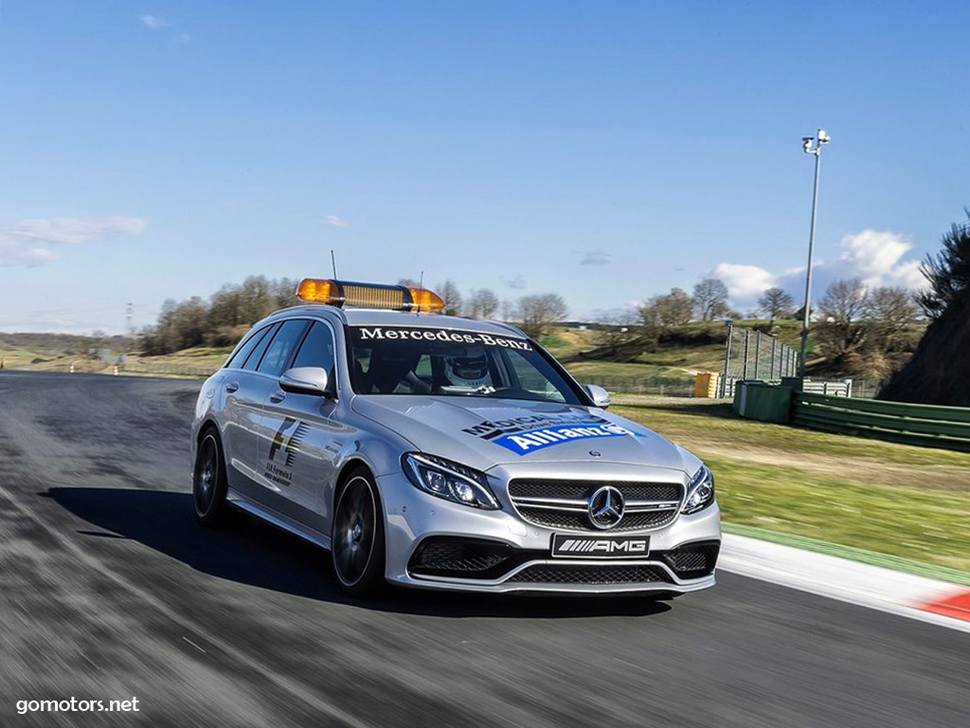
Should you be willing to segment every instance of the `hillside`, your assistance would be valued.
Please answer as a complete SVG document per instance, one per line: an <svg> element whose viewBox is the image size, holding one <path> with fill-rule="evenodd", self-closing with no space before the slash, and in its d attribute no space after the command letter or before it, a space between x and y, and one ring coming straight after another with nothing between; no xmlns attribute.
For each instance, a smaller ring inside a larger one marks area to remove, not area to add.
<svg viewBox="0 0 970 728"><path fill-rule="evenodd" d="M950 305L940 318L930 325L911 360L893 377L880 394L878 398L893 401L950 406L970 407L970 318L966 315L970 307L970 290L964 294L964 300Z"/></svg>
<svg viewBox="0 0 970 728"><path fill-rule="evenodd" d="M599 329L573 327L556 327L540 342L581 381L598 382L616 386L631 386L635 383L678 383L684 386L699 372L718 372L723 369L726 328L722 323L695 322L662 333L658 340L647 344L634 336L619 342ZM132 373L200 373L220 367L233 347L195 347L167 355L149 356L131 352L134 343L120 337L106 338L40 334L0 334L0 357L5 358L7 368L35 370L66 370L73 361L76 371L102 372L111 370L119 355L129 352L125 358ZM796 321L777 321L772 330L781 342L798 349L800 324ZM770 322L761 320L734 321L735 335L746 330L767 330ZM810 338L809 357L810 368L826 365L823 360L811 357L814 343Z"/></svg>

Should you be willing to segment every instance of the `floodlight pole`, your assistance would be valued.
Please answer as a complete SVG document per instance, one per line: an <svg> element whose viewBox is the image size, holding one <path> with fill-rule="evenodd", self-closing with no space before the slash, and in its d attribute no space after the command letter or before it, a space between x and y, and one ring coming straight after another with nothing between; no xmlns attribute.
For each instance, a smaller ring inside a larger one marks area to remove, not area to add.
<svg viewBox="0 0 970 728"><path fill-rule="evenodd" d="M805 295L803 326L801 334L801 346L798 376L804 379L807 354L807 344L810 322L811 292L813 265L813 256L816 230L817 210L821 155L822 146L831 140L823 129L818 129L816 137L803 137L803 152L815 155L815 167L812 210Z"/></svg>

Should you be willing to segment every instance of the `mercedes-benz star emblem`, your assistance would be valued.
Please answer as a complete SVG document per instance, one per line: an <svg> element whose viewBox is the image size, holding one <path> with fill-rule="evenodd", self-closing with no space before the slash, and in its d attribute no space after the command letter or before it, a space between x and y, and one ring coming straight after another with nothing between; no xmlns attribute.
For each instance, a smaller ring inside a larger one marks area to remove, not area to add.
<svg viewBox="0 0 970 728"><path fill-rule="evenodd" d="M624 502L623 497L619 490L611 486L604 486L593 493L588 502L588 513L591 524L598 529L605 530L616 526L622 520L624 512Z"/></svg>

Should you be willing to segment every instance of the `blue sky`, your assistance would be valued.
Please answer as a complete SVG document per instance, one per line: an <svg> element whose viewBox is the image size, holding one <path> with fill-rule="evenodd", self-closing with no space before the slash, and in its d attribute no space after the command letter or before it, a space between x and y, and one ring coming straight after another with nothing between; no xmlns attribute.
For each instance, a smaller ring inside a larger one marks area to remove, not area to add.
<svg viewBox="0 0 970 728"><path fill-rule="evenodd" d="M106 0L95 2L5 0L0 12L0 330L121 331L126 302L134 302L138 326L153 322L164 299L205 295L256 272L272 277L329 274L329 249L334 248L341 277L382 282L423 275L431 286L450 277L464 290L488 286L503 299L550 291L563 294L576 318L624 306L715 273L729 284L735 306L747 311L763 288L778 283L800 298L809 226L813 158L801 152L801 138L822 125L834 139L823 156L818 235L819 290L833 278L859 274L872 284L917 284L916 264L970 203L967 186L970 59L959 34L970 14L966 3L529 2L420 2Z"/></svg>

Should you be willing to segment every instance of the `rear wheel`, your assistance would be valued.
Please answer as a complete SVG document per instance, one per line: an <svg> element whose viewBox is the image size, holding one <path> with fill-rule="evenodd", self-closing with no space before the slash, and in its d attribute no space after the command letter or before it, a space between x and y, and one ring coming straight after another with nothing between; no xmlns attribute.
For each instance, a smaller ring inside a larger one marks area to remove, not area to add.
<svg viewBox="0 0 970 728"><path fill-rule="evenodd" d="M215 429L211 427L203 436L198 447L193 479L193 501L197 518L203 526L215 526L225 522L229 509L226 499L227 487L227 480L222 447Z"/></svg>
<svg viewBox="0 0 970 728"><path fill-rule="evenodd" d="M362 468L352 472L338 495L334 512L331 540L331 552L334 571L340 584L345 591L357 596L372 595L384 587L385 545L383 512L376 485L371 474Z"/></svg>

